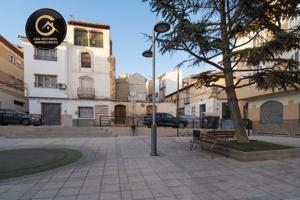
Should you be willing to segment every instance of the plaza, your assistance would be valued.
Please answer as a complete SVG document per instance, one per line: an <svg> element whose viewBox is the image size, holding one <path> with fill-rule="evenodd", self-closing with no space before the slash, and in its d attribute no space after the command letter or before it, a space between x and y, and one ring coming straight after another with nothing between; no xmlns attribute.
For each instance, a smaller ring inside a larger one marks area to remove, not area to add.
<svg viewBox="0 0 300 200"><path fill-rule="evenodd" d="M238 199L256 199L267 200L288 199L293 200L300 199L300 159L271 160L252 162L242 162L217 155L212 159L207 151L190 151L188 145L189 137L158 137L158 152L160 156L150 156L150 138L142 136L122 136L120 137L62 138L0 139L0 149L36 148L43 147L65 148L78 149L83 153L83 157L77 162L48 171L21 177L0 180L0 200L108 200L154 199L161 200L200 200L219 199L223 200ZM254 136L262 140L276 142L291 146L300 147L300 138L261 136Z"/></svg>

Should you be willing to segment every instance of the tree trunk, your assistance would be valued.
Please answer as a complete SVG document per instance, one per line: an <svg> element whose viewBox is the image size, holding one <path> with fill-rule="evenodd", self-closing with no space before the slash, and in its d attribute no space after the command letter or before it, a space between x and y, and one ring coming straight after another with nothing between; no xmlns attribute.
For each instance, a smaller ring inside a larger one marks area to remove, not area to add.
<svg viewBox="0 0 300 200"><path fill-rule="evenodd" d="M248 143L250 142L247 135L241 115L241 114L235 90L234 83L233 73L231 65L231 51L229 45L229 41L227 28L225 2L224 0L220 2L220 17L221 21L220 22L221 36L223 44L223 61L225 81L226 85L226 89L227 99L229 103L230 113L231 111L231 117L233 121L234 126L234 130L236 137L238 143Z"/></svg>
<svg viewBox="0 0 300 200"><path fill-rule="evenodd" d="M240 143L248 143L250 142L246 133L246 131L243 120L242 119L240 110L235 90L233 86L233 75L232 70L231 72L225 73L226 89L227 98L231 114L231 119L233 120L234 130L236 137L237 142Z"/></svg>

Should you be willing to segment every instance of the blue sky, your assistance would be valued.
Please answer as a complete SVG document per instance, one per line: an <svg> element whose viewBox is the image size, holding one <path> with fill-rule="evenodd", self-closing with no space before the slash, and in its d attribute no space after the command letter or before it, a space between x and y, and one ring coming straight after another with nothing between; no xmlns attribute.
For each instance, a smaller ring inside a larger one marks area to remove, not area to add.
<svg viewBox="0 0 300 200"><path fill-rule="evenodd" d="M117 61L117 75L127 72L130 73L139 73L150 79L152 74L151 67L151 60L141 56L142 52L150 47L150 42L144 37L142 33L151 34L155 23L162 19L151 12L148 3L144 3L140 0L83 0L85 1L63 0L11 0L1 2L0 23L0 34L13 43L21 44L17 37L20 34L25 35L25 23L30 14L36 10L42 8L51 8L56 10L62 14L68 21L71 14L77 20L96 22L108 24L111 26L111 35L113 43L113 53ZM161 53L157 54L156 70L158 75L167 71L172 71L176 65L188 57L182 53L159 55ZM184 76L193 73L197 73L206 69L198 66L190 68L182 68Z"/></svg>

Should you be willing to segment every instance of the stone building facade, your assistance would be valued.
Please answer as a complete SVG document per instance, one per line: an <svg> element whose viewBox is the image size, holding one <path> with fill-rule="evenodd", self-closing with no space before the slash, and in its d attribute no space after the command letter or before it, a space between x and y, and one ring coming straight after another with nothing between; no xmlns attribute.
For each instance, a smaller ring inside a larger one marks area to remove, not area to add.
<svg viewBox="0 0 300 200"><path fill-rule="evenodd" d="M24 112L28 112L28 99L24 95L24 89L27 89L24 85L24 67L23 54L22 50L17 46L12 44L1 35L0 36L0 108L12 109L18 111Z"/></svg>

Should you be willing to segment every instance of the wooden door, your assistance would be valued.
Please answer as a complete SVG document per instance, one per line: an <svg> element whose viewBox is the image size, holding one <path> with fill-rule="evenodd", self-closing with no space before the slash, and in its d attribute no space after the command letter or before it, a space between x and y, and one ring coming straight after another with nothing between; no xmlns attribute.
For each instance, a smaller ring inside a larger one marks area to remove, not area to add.
<svg viewBox="0 0 300 200"><path fill-rule="evenodd" d="M126 120L126 106L122 105L116 105L115 108L115 123L118 124L125 124Z"/></svg>

